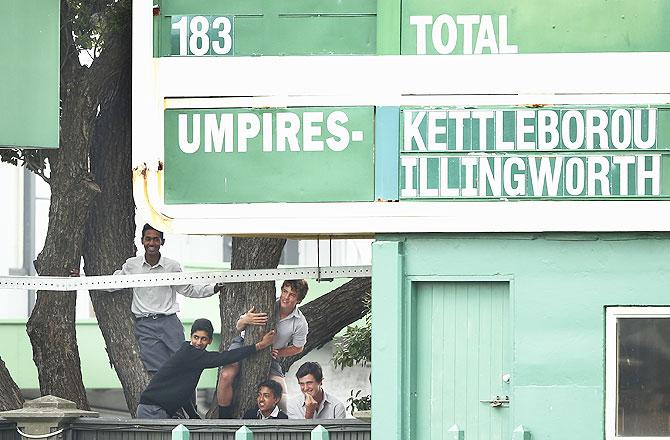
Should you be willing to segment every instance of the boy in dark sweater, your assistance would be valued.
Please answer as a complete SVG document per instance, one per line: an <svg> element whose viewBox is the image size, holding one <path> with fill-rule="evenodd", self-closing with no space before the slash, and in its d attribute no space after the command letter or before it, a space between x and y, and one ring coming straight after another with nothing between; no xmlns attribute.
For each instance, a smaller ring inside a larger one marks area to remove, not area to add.
<svg viewBox="0 0 670 440"><path fill-rule="evenodd" d="M245 419L259 419L263 420L268 419L288 419L288 415L279 409L278 404L281 399L283 390L282 386L276 380L269 379L260 383L257 388L257 406L246 411L242 418Z"/></svg>
<svg viewBox="0 0 670 440"><path fill-rule="evenodd" d="M239 361L271 345L274 338L274 331L267 332L261 340L254 345L250 345L224 352L210 352L205 349L212 342L213 328L212 323L206 319L196 319L192 325L190 341L185 341L180 348L158 371L153 377L146 389L142 392L136 414L137 419L156 419L171 418L180 408L184 409L191 418L199 418L190 401L202 372L206 368L214 368Z"/></svg>

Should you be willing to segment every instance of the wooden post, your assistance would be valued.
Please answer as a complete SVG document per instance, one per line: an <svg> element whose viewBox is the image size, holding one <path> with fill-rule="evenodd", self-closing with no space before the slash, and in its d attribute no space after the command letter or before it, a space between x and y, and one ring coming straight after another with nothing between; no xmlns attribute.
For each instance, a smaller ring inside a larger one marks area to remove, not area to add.
<svg viewBox="0 0 670 440"><path fill-rule="evenodd" d="M248 427L244 426L243 426L236 431L235 436L235 440L253 440L253 433Z"/></svg>
<svg viewBox="0 0 670 440"><path fill-rule="evenodd" d="M329 434L327 430L321 425L317 425L312 431L310 440L329 440Z"/></svg>
<svg viewBox="0 0 670 440"><path fill-rule="evenodd" d="M459 428L455 423L454 425L447 430L448 434L447 439L450 440L464 440L464 431Z"/></svg>
<svg viewBox="0 0 670 440"><path fill-rule="evenodd" d="M187 427L186 427L182 424L178 424L172 431L172 440L189 440L190 438L190 432Z"/></svg>
<svg viewBox="0 0 670 440"><path fill-rule="evenodd" d="M515 440L531 440L531 432L525 428L524 429L523 425L519 425L518 427L514 429L512 439Z"/></svg>

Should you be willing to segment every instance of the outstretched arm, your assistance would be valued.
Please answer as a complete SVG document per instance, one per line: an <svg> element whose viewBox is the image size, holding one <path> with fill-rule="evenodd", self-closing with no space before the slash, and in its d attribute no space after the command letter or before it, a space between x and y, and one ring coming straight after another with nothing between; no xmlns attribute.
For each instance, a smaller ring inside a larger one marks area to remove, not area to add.
<svg viewBox="0 0 670 440"><path fill-rule="evenodd" d="M203 351L198 363L204 368L212 368L226 365L237 362L252 355L257 351L263 350L271 345L274 339L274 330L265 334L260 341L253 345L249 345L239 348L227 351L219 352L215 352Z"/></svg>

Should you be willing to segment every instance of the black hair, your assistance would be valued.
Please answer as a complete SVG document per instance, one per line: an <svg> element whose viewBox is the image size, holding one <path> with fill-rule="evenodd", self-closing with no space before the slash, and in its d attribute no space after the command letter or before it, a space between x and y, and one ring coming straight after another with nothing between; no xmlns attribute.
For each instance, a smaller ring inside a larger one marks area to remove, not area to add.
<svg viewBox="0 0 670 440"><path fill-rule="evenodd" d="M296 279L292 280L285 280L282 285L282 287L287 286L294 290L298 298L298 302L301 302L306 296L308 292L309 287L307 281L304 279Z"/></svg>
<svg viewBox="0 0 670 440"><path fill-rule="evenodd" d="M270 389L276 398L281 399L283 391L282 386L276 381L271 379L267 379L258 384L257 389L259 392L261 387L266 387Z"/></svg>
<svg viewBox="0 0 670 440"><path fill-rule="evenodd" d="M143 238L146 231L149 230L154 230L158 232L160 236L161 240L161 242L165 240L164 239L163 232L154 227L147 223L146 222L142 229L142 233L141 238Z"/></svg>
<svg viewBox="0 0 670 440"><path fill-rule="evenodd" d="M319 363L315 362L304 362L299 368L296 374L296 378L299 379L305 376L310 374L314 376L315 380L320 383L323 379L322 369Z"/></svg>
<svg viewBox="0 0 670 440"><path fill-rule="evenodd" d="M213 326L210 320L203 318L199 318L194 321L191 328L191 335L198 331L205 331L210 339L212 339L214 330L213 331Z"/></svg>

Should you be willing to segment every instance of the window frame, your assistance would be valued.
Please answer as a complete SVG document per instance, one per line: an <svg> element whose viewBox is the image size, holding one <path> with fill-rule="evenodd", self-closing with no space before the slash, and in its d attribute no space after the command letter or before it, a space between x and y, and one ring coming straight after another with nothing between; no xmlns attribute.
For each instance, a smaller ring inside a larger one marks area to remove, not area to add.
<svg viewBox="0 0 670 440"><path fill-rule="evenodd" d="M617 321L618 319L635 318L670 318L670 307L666 306L632 306L626 307L616 306L606 307L605 362L605 436L606 440L615 440L619 439L632 440L670 440L670 436L661 437L655 436L616 436L617 408Z"/></svg>

